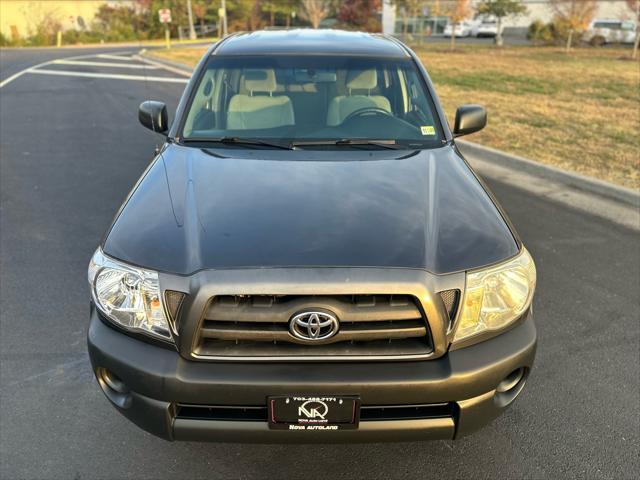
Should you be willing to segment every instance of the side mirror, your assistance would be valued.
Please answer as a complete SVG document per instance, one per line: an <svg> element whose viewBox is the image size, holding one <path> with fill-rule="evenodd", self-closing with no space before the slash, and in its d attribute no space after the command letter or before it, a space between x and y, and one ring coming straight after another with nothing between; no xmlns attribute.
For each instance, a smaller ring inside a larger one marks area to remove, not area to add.
<svg viewBox="0 0 640 480"><path fill-rule="evenodd" d="M155 101L146 101L140 104L138 112L138 118L141 124L147 128L155 132L165 134L168 130L168 115L166 106L163 102Z"/></svg>
<svg viewBox="0 0 640 480"><path fill-rule="evenodd" d="M487 122L487 112L483 106L470 104L458 107L456 113L453 133L454 137L457 137L474 133L484 128Z"/></svg>

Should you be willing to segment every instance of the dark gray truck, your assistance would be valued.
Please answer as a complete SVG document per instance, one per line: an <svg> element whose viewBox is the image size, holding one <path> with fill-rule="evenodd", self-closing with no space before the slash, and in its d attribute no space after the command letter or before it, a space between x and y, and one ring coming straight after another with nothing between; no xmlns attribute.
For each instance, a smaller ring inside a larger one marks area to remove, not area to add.
<svg viewBox="0 0 640 480"><path fill-rule="evenodd" d="M487 113L478 105L460 106L451 131L426 71L412 51L393 38L373 34L305 30L236 34L216 43L204 55L185 90L170 128L164 103L147 100L139 108L141 124L166 136L164 145L123 204L90 263L91 315L87 346L98 383L110 402L136 425L164 439L257 442L393 441L458 438L483 426L504 411L522 391L534 359L537 338L530 308L537 278L534 263L497 201L457 150L454 138L483 129Z"/></svg>

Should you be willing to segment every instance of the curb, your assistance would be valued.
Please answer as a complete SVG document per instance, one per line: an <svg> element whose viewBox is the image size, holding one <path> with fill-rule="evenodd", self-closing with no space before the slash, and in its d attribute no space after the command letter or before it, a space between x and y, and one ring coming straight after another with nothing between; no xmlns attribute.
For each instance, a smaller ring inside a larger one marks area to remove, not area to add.
<svg viewBox="0 0 640 480"><path fill-rule="evenodd" d="M506 153L496 149L464 140L456 140L456 144L465 155L480 157L484 160L508 168L528 173L538 177L565 184L586 192L595 194L627 204L640 209L640 192L632 189L623 187L604 181L536 162L526 158ZM154 55L145 49L139 51L139 55L155 62L161 63L173 68L179 69L189 73L193 71L192 67L179 62L168 60Z"/></svg>
<svg viewBox="0 0 640 480"><path fill-rule="evenodd" d="M640 192L632 189L619 186L604 181L536 162L532 160L503 152L495 149L464 140L456 140L456 143L464 155L474 156L504 167L528 173L539 177L568 185L584 191L619 201L637 208L640 207Z"/></svg>
<svg viewBox="0 0 640 480"><path fill-rule="evenodd" d="M193 67L190 66L183 63L165 59L161 57L154 55L147 49L143 49L138 52L138 54L140 57L148 59L183 71L190 74L193 72Z"/></svg>

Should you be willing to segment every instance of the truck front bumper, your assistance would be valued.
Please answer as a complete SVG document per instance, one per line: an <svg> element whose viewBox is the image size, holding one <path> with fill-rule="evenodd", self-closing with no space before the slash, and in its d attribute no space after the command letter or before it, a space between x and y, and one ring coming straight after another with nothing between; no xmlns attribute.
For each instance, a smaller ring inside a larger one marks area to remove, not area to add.
<svg viewBox="0 0 640 480"><path fill-rule="evenodd" d="M448 353L439 359L418 361L342 363L283 363L197 362L185 360L177 352L137 340L106 325L92 308L88 340L89 355L100 386L111 403L124 415L144 430L168 440L190 440L223 442L280 443L403 441L459 438L480 428L501 414L521 392L534 360L536 345L536 330L530 313L509 331L486 341ZM270 429L266 416L267 397L276 395L358 395L363 409L376 413L369 418L362 417L357 429L312 431ZM403 416L384 413L403 410Z"/></svg>

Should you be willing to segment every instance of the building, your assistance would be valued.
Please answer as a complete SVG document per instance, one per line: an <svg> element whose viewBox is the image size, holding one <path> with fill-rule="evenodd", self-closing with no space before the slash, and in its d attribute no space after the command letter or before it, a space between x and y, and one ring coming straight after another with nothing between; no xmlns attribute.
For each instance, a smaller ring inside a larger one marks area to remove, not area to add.
<svg viewBox="0 0 640 480"><path fill-rule="evenodd" d="M448 22L447 10L452 2L448 0L426 0L422 2L423 7L417 16L407 16L405 25L405 15L401 10L392 5L389 0L384 0L383 9L383 32L391 34L402 34L406 28L407 33L427 32L433 35L441 35ZM540 20L545 23L550 22L554 16L549 0L522 0L527 9L526 14L505 18L504 23L505 29L514 33L524 34L529 25L535 20ZM594 18L620 19L629 20L634 19L634 14L625 0L597 0L597 11ZM471 0L472 10L478 4L482 0Z"/></svg>
<svg viewBox="0 0 640 480"><path fill-rule="evenodd" d="M105 4L136 4L133 0L114 1L98 0L58 0L54 1L40 0L0 0L0 33L6 37L15 40L28 37L34 33L38 25L44 22L54 22L60 25L63 31L74 29L81 30L89 27L100 7Z"/></svg>

